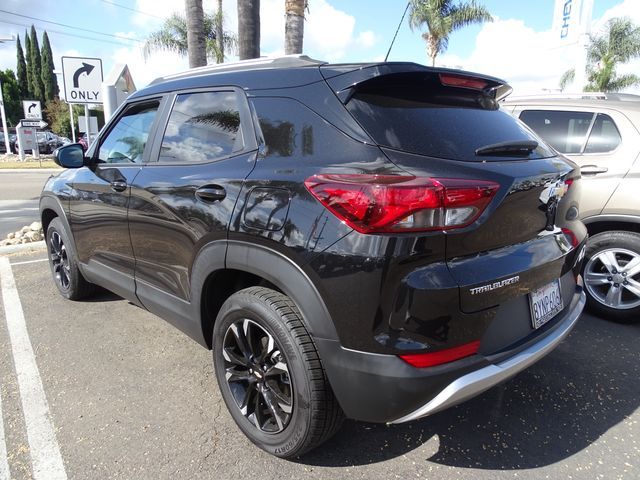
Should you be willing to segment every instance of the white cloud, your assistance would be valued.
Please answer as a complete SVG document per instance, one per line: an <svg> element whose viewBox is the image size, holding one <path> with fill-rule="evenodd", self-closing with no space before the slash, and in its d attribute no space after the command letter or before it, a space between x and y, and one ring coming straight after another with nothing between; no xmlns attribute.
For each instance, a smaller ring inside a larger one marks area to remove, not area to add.
<svg viewBox="0 0 640 480"><path fill-rule="evenodd" d="M136 0L134 9L138 11L138 13L133 14L131 18L132 23L146 30L150 31L160 26L163 20L167 18L173 13L178 13L185 15L184 1L168 0Z"/></svg>
<svg viewBox="0 0 640 480"><path fill-rule="evenodd" d="M469 57L461 58L451 55L445 55L437 59L437 63L496 76L505 79L520 93L531 89L556 88L559 77L571 63L567 49L555 48L551 31L537 32L525 25L523 21L510 19L496 19L493 23L485 24L476 39L475 49Z"/></svg>
<svg viewBox="0 0 640 480"><path fill-rule="evenodd" d="M354 48L369 49L377 42L377 37L370 31L365 31L355 34L356 18L332 6L328 0L314 0L305 15L304 36L304 45L303 50L305 54L322 60L335 61L339 60L345 56L347 52ZM281 0L261 0L261 55L270 56L283 53L284 47L285 13L285 2ZM229 30L237 32L237 2L232 0L228 0L223 3L226 25Z"/></svg>
<svg viewBox="0 0 640 480"><path fill-rule="evenodd" d="M129 48L126 47L115 50L112 54L109 62L112 66L118 64L128 64L132 77L138 89L142 88L156 78L187 70L188 68L188 61L186 57L181 57L175 53L165 52L158 52L151 55L145 60L143 57L141 48ZM110 72L105 71L105 78Z"/></svg>
<svg viewBox="0 0 640 480"><path fill-rule="evenodd" d="M360 33L357 38L356 41L357 44L365 48L372 48L377 42L376 34L372 31L368 30Z"/></svg>

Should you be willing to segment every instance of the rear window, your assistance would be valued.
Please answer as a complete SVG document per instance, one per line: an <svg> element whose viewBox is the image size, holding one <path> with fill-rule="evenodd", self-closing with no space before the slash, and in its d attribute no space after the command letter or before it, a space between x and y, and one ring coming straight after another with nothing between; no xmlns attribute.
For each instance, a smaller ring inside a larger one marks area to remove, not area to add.
<svg viewBox="0 0 640 480"><path fill-rule="evenodd" d="M551 110L523 110L519 118L561 153L570 154L593 153L606 153L615 150L621 142L620 134L612 118L605 114L599 113L594 117L595 113L587 112Z"/></svg>
<svg viewBox="0 0 640 480"><path fill-rule="evenodd" d="M358 85L357 90L346 104L348 110L379 145L418 154L441 158L468 161L505 160L505 156L476 156L475 151L479 148L504 142L537 141L540 146L524 157L529 159L554 156L553 152L537 137L513 117L500 109L496 101L480 91L466 88L446 87L441 84L438 76L431 73L404 73L379 77Z"/></svg>

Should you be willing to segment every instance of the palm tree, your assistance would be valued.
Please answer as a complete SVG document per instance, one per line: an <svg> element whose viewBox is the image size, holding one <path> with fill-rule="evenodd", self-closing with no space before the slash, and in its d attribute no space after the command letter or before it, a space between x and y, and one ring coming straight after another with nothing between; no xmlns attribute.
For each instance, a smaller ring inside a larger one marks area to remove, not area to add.
<svg viewBox="0 0 640 480"><path fill-rule="evenodd" d="M174 13L163 24L159 31L151 33L147 38L143 50L146 59L152 52L160 50L168 51L177 53L182 56L186 56L188 52L187 31L187 22L184 16ZM234 52L237 42L235 37L232 33L223 31L222 37L223 49L220 48L219 39L217 32L219 24L218 22L222 20L222 10L221 9L214 15L204 12L204 31L205 47L207 59L220 63L224 62L224 57L225 51Z"/></svg>
<svg viewBox="0 0 640 480"><path fill-rule="evenodd" d="M207 62L204 31L204 16L202 4L202 0L185 0L187 32L187 48L190 68L205 66Z"/></svg>
<svg viewBox="0 0 640 480"><path fill-rule="evenodd" d="M587 65L586 70L589 83L583 90L588 91L614 92L640 84L640 77L634 74L617 75L616 70L617 66L640 56L640 27L636 26L628 17L615 17L608 21L602 33L596 36L590 36L589 43L587 47ZM575 72L573 68L563 74L560 81L560 86L562 90L574 80Z"/></svg>
<svg viewBox="0 0 640 480"><path fill-rule="evenodd" d="M217 63L224 63L224 42L223 19L222 0L217 0L218 8L215 17L215 25L216 43L218 52L217 59Z"/></svg>
<svg viewBox="0 0 640 480"><path fill-rule="evenodd" d="M410 0L411 8L409 22L412 29L426 25L428 30L422 35L427 44L427 53L434 67L437 55L446 51L450 34L454 31L468 25L476 23L490 22L494 19L485 7L477 4L474 0L453 4L453 0Z"/></svg>
<svg viewBox="0 0 640 480"><path fill-rule="evenodd" d="M240 60L255 58L259 58L260 54L260 0L240 0L237 2L238 22L238 51Z"/></svg>
<svg viewBox="0 0 640 480"><path fill-rule="evenodd" d="M308 7L307 0L285 0L285 11L286 15L285 32L285 54L301 54L303 50L304 22L304 15L305 11Z"/></svg>

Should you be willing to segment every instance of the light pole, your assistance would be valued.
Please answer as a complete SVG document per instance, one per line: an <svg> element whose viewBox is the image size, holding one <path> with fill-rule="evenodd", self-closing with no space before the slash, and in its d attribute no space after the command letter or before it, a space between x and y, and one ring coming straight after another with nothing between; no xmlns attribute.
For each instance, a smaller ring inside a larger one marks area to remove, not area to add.
<svg viewBox="0 0 640 480"><path fill-rule="evenodd" d="M2 88L2 83L0 80L0 110L3 130L4 134L4 138L6 151L8 154L10 151L10 145L5 111L3 95ZM10 41L14 41L15 37L12 35L10 36L0 36L0 43L4 43Z"/></svg>
<svg viewBox="0 0 640 480"><path fill-rule="evenodd" d="M10 153L10 144L7 125L6 118L2 88L2 83L0 80L0 107L3 132L4 132L4 138L6 150L6 153Z"/></svg>

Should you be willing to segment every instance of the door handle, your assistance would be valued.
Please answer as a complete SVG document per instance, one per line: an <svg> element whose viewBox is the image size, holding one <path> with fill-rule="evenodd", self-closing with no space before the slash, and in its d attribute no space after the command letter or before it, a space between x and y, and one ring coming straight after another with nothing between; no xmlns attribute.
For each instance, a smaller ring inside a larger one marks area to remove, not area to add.
<svg viewBox="0 0 640 480"><path fill-rule="evenodd" d="M219 201L223 200L226 196L226 192L224 188L220 186L216 185L208 185L200 188L196 190L195 194L197 198L206 202L212 202Z"/></svg>
<svg viewBox="0 0 640 480"><path fill-rule="evenodd" d="M593 175L601 173L604 173L608 171L608 168L604 167L600 167L597 165L585 165L581 167L581 173L587 175Z"/></svg>
<svg viewBox="0 0 640 480"><path fill-rule="evenodd" d="M112 191L113 190L117 192L122 192L126 190L127 188L127 183L123 181L113 181L111 184Z"/></svg>

